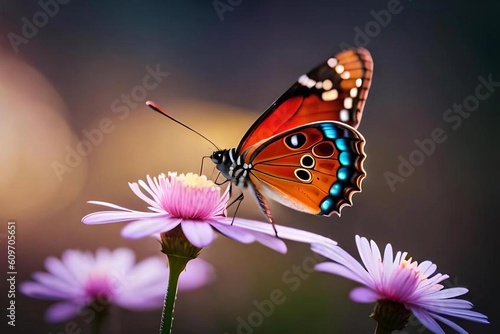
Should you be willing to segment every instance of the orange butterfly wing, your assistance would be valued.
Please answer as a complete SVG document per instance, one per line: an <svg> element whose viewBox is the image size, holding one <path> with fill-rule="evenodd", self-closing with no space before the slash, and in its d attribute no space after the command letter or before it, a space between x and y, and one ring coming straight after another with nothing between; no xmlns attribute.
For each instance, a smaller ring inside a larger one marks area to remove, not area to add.
<svg viewBox="0 0 500 334"><path fill-rule="evenodd" d="M261 141L304 124L320 121L337 121L345 123L355 128L359 126L365 101L371 84L373 65L372 57L366 49L360 48L342 51L312 70L306 75L301 76L298 81L263 113L247 132L240 143L237 152L242 152Z"/></svg>
<svg viewBox="0 0 500 334"><path fill-rule="evenodd" d="M251 165L250 180L250 185L256 193L262 208L266 208L267 204L261 194L294 209L312 214L329 216L333 213L339 214L342 208L347 205L352 205L351 199L354 193L361 191L361 183L366 174L363 168L363 162L366 157L363 150L364 142L362 135L353 128L343 123L331 121L327 122L316 122L295 128L256 144L247 149L242 156L245 163Z"/></svg>

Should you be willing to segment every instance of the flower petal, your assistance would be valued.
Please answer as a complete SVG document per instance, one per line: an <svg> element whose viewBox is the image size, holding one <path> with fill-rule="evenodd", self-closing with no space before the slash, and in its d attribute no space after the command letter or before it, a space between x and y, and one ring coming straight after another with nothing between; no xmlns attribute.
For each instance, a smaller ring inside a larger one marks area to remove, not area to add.
<svg viewBox="0 0 500 334"><path fill-rule="evenodd" d="M224 224L221 224L216 221L212 221L209 223L221 233L227 237L235 240L241 243L247 244L255 241L255 236L244 229L238 227L232 226L228 226Z"/></svg>
<svg viewBox="0 0 500 334"><path fill-rule="evenodd" d="M57 300L63 300L67 298L67 294L61 291L57 290L57 291L51 288L38 283L32 282L26 281L28 282L22 282L19 287L20 291L24 294L31 297L40 299Z"/></svg>
<svg viewBox="0 0 500 334"><path fill-rule="evenodd" d="M212 243L215 238L215 234L213 228L209 223L192 221L190 220L183 220L181 224L182 229L187 239L195 246L199 248L205 247Z"/></svg>
<svg viewBox="0 0 500 334"><path fill-rule="evenodd" d="M45 316L46 321L53 323L65 321L70 319L77 315L80 311L82 306L71 302L62 302L51 305L46 311Z"/></svg>
<svg viewBox="0 0 500 334"><path fill-rule="evenodd" d="M198 258L188 262L185 271L181 275L179 281L179 291L186 291L196 289L207 284L208 283L214 281L216 275L214 267L206 261Z"/></svg>
<svg viewBox="0 0 500 334"><path fill-rule="evenodd" d="M354 302L363 303L371 303L376 301L382 298L379 294L372 290L364 287L360 287L353 289L350 293L350 297Z"/></svg>
<svg viewBox="0 0 500 334"><path fill-rule="evenodd" d="M141 219L149 219L157 217L168 216L165 212L157 213L159 212L141 212L119 211L101 211L89 214L82 218L82 222L89 225L98 224L103 224L119 222L123 222Z"/></svg>
<svg viewBox="0 0 500 334"><path fill-rule="evenodd" d="M324 262L316 265L314 269L317 271L330 273L333 274L338 275L356 282L363 284L365 283L364 279L348 268L342 265L336 263L330 262Z"/></svg>
<svg viewBox="0 0 500 334"><path fill-rule="evenodd" d="M416 307L410 307L410 310L421 323L427 328L431 331L436 334L446 334L443 330L435 320L424 310L420 308Z"/></svg>
<svg viewBox="0 0 500 334"><path fill-rule="evenodd" d="M337 243L330 239L314 233L279 225L275 225L276 231L277 229L278 238L291 240L306 243L320 243L332 245L336 245ZM266 235L277 236L271 224L258 221L245 219L236 217L233 223L233 219L229 217L217 221L223 222L227 225L232 223L236 226L257 232L268 234Z"/></svg>
<svg viewBox="0 0 500 334"><path fill-rule="evenodd" d="M131 239L137 239L155 234L157 233L169 231L174 228L182 222L182 218L171 218L168 216L163 216L155 218L138 220L130 223L122 229L121 234L123 237Z"/></svg>

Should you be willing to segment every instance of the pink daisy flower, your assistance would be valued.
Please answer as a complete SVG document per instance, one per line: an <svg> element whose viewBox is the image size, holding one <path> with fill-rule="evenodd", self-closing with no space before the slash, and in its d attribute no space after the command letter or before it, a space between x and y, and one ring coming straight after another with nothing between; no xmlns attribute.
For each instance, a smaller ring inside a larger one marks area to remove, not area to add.
<svg viewBox="0 0 500 334"><path fill-rule="evenodd" d="M149 205L147 212L135 211L106 202L90 201L89 203L105 206L116 210L91 213L83 218L82 222L86 224L99 224L131 221L122 231L122 236L133 239L149 236L153 236L170 231L180 225L184 234L191 244L199 248L205 247L212 243L216 236L215 230L234 240L244 243L258 242L279 252L285 253L287 249L282 239L287 239L307 243L316 243L336 244L334 241L316 234L282 226L275 226L279 237L275 237L275 232L271 224L234 217L227 217L226 209L230 196L228 187L221 195L221 189L206 177L191 173L178 175L169 171L168 175L162 174L156 177L147 176L147 183L141 180L136 183L129 183L131 190L141 199Z"/></svg>
<svg viewBox="0 0 500 334"><path fill-rule="evenodd" d="M442 315L461 318L476 322L488 324L487 316L471 310L472 305L469 301L453 298L466 294L468 290L462 287L446 288L439 283L450 277L439 273L432 276L438 267L430 261L424 261L419 264L410 258L406 259L408 252L398 252L394 256L391 244L386 244L383 259L376 243L360 237L355 236L356 244L361 258L362 264L338 246L316 244L312 246L312 250L334 261L321 263L315 266L316 270L339 275L364 285L351 291L350 297L354 302L367 303L389 301L401 304L409 311L426 327L434 333L445 333L437 321L444 323L459 333L468 333L462 328Z"/></svg>
<svg viewBox="0 0 500 334"><path fill-rule="evenodd" d="M94 253L77 250L67 250L63 252L61 260L55 257L48 257L45 262L46 272L37 272L33 274L33 281L24 282L20 284L20 291L27 296L40 299L57 300L58 302L49 307L44 318L49 322L61 322L77 316L83 309L90 307L95 303L99 303L103 306L113 305L132 310L144 310L162 307L167 284L169 272L165 259L158 257L150 257L135 264L135 255L132 250L125 248L119 248L113 251L101 248ZM200 259L195 259L188 264L180 279L179 290L184 291L198 288L212 281L215 277L213 266Z"/></svg>

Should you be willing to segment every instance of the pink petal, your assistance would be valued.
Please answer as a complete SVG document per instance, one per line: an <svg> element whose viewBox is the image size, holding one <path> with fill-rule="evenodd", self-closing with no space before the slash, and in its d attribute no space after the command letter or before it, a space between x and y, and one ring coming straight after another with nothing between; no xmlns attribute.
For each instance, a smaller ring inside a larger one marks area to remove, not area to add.
<svg viewBox="0 0 500 334"><path fill-rule="evenodd" d="M155 212L141 212L119 211L102 211L89 214L82 218L82 222L89 225L98 224L103 224L119 222L123 222L141 219L149 219L157 217L167 216L169 215L163 212L159 213Z"/></svg>
<svg viewBox="0 0 500 334"><path fill-rule="evenodd" d="M65 321L70 319L79 314L82 306L71 302L61 302L50 306L47 310L45 314L45 318L47 322L51 322L52 323Z"/></svg>
<svg viewBox="0 0 500 334"><path fill-rule="evenodd" d="M127 275L127 281L123 282L124 288L132 290L139 291L153 284L157 284L154 282L162 282L165 287L168 280L169 270L168 272L167 262L166 258L151 257L141 261L137 263L134 267Z"/></svg>
<svg viewBox="0 0 500 334"><path fill-rule="evenodd" d="M317 253L333 260L344 266L351 271L360 279L362 283L370 287L374 287L376 283L375 283L373 279L363 266L354 258L348 253L344 250L338 246L333 246L321 244L313 244L311 247L312 250Z"/></svg>
<svg viewBox="0 0 500 334"><path fill-rule="evenodd" d="M436 314L431 314L432 317L442 322L447 325L453 329L457 332L463 334L468 334L468 332L457 324L447 319Z"/></svg>
<svg viewBox="0 0 500 334"><path fill-rule="evenodd" d="M208 246L215 239L215 235L214 231L212 227L209 223L202 222L198 222L187 220L183 220L181 224L183 232L188 240L196 247L201 248Z"/></svg>
<svg viewBox="0 0 500 334"><path fill-rule="evenodd" d="M435 272L437 268L437 266L430 261L422 261L424 262L420 263L418 267L420 271L420 273L423 277L427 278Z"/></svg>
<svg viewBox="0 0 500 334"><path fill-rule="evenodd" d="M233 226L228 226L226 221L222 222L216 221L211 221L210 224L216 229L228 237L245 244L253 242L259 242L265 246L284 254L287 250L285 243L280 239L270 235L263 233L232 225Z"/></svg>
<svg viewBox="0 0 500 334"><path fill-rule="evenodd" d="M338 275L351 280L363 284L367 284L366 280L362 277L361 277L351 270L342 265L336 263L330 262L323 262L325 263L320 263L315 266L315 271L325 272L333 274Z"/></svg>
<svg viewBox="0 0 500 334"><path fill-rule="evenodd" d="M116 268L116 269L126 273L134 266L135 260L135 253L130 249L122 247L114 250L111 254L108 265L108 267Z"/></svg>
<svg viewBox="0 0 500 334"><path fill-rule="evenodd" d="M291 240L306 243L321 243L333 245L337 244L335 241L317 234L301 230L279 225L275 225L278 234L278 238ZM253 231L264 233L268 235L275 236L276 234L271 224L257 221L244 219L236 217L234 220L233 225ZM230 225L233 219L228 217L217 221Z"/></svg>
<svg viewBox="0 0 500 334"><path fill-rule="evenodd" d="M129 183L129 186L134 193L134 194L147 203L151 206L153 207L160 208L159 204L158 206L159 201L158 197L151 190L145 182L141 180L139 183L153 198L153 200L145 195L144 194L137 183Z"/></svg>
<svg viewBox="0 0 500 334"><path fill-rule="evenodd" d="M410 307L410 310L421 323L427 328L431 331L436 334L446 334L443 330L439 325L425 310L418 308Z"/></svg>
<svg viewBox="0 0 500 334"><path fill-rule="evenodd" d="M54 257L48 257L45 261L45 266L46 268L51 274L64 280L69 284L71 283L75 284L75 277L72 272L69 271L60 260Z"/></svg>
<svg viewBox="0 0 500 334"><path fill-rule="evenodd" d="M55 292L60 292L64 294L69 298L77 295L81 292L79 285L74 283L70 284L58 277L56 277L51 274L43 272L37 272L33 274L33 278L40 284L47 288L52 290Z"/></svg>
<svg viewBox="0 0 500 334"><path fill-rule="evenodd" d="M371 303L376 301L382 298L379 294L372 290L364 287L360 287L353 289L350 293L350 297L354 302L363 303Z"/></svg>
<svg viewBox="0 0 500 334"><path fill-rule="evenodd" d="M254 232L256 239L256 241L267 247L272 249L282 254L284 254L287 252L287 248L285 242L284 244L283 240L279 239L274 236L269 235L262 233Z"/></svg>
<svg viewBox="0 0 500 334"><path fill-rule="evenodd" d="M451 298L463 295L467 293L469 289L458 287L454 288L452 288L444 289L428 295L423 298L422 300L433 299L438 299Z"/></svg>
<svg viewBox="0 0 500 334"><path fill-rule="evenodd" d="M158 218L144 219L138 220L130 223L122 229L121 234L123 237L131 239L136 239L152 235L157 233L164 232L168 231L174 228L181 223L182 219L180 218L172 218L163 216Z"/></svg>
<svg viewBox="0 0 500 334"><path fill-rule="evenodd" d="M186 291L196 289L207 284L215 280L215 270L213 266L207 262L199 258L198 258L191 261L187 263L186 269L181 275L179 281L179 291Z"/></svg>
<svg viewBox="0 0 500 334"><path fill-rule="evenodd" d="M375 281L378 277L373 273L377 272L376 264L374 263L373 256L370 246L370 245L367 239L363 237L360 237L356 235L356 242L358 250L359 253L363 263L366 268L370 274L370 275ZM376 284L380 284L380 281L376 281Z"/></svg>
<svg viewBox="0 0 500 334"><path fill-rule="evenodd" d="M19 288L22 293L28 296L41 299L56 300L62 300L67 298L67 294L61 291L57 291L51 288L45 286L38 283L27 281L29 282L22 282Z"/></svg>
<svg viewBox="0 0 500 334"><path fill-rule="evenodd" d="M241 243L247 244L255 241L255 236L250 233L244 229L239 228L234 226L229 226L215 222L212 221L209 223L221 233L227 237L235 240Z"/></svg>

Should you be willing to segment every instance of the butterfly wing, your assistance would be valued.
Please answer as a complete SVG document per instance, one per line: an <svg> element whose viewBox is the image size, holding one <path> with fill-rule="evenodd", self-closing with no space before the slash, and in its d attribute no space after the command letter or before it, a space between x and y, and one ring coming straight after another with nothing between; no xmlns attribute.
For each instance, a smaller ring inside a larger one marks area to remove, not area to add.
<svg viewBox="0 0 500 334"><path fill-rule="evenodd" d="M274 136L250 147L242 155L243 161L250 166L249 185L256 194L271 198L294 209L312 214L328 216L334 213L340 214L342 207L352 204L351 199L354 193L361 191L361 183L366 174L363 168L363 163L365 158L364 147L365 140L360 133L349 125L333 121L326 122L316 122L297 127ZM262 209L268 211L266 202L259 201Z"/></svg>
<svg viewBox="0 0 500 334"><path fill-rule="evenodd" d="M368 50L360 48L342 51L299 78L297 82L266 110L247 132L239 144L237 151L242 153L248 148L265 139L304 124L320 121L338 121L357 128L361 120L364 105L371 82L373 67L372 58Z"/></svg>

